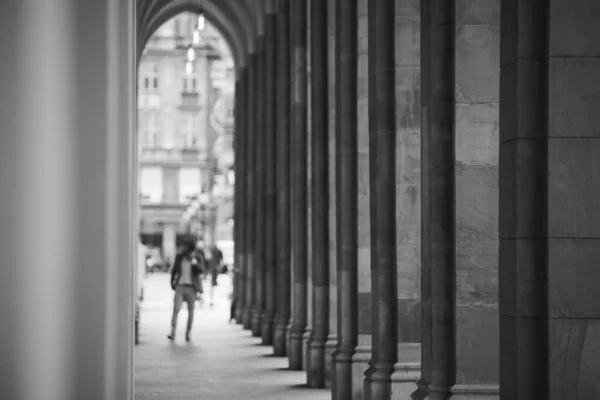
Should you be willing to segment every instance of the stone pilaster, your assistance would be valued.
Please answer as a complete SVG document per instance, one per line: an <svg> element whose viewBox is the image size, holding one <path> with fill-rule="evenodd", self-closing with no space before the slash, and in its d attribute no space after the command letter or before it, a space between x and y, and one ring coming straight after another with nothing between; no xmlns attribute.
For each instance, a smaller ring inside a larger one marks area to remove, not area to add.
<svg viewBox="0 0 600 400"><path fill-rule="evenodd" d="M266 76L265 83L265 102L266 106L265 117L265 149L264 153L265 165L265 244L264 248L265 288L265 307L263 312L261 329L262 343L266 345L273 345L273 322L275 313L276 297L276 272L275 268L276 256L276 240L275 229L276 207L276 184L275 180L276 158L276 103L275 99L276 89L276 81L275 77L276 63L275 19L277 14L267 13L265 21L265 72Z"/></svg>
<svg viewBox="0 0 600 400"><path fill-rule="evenodd" d="M336 66L335 59L336 54L335 49L336 41L335 32L336 28L335 21L335 13L336 0L327 0L327 10L328 62L328 131L328 168L329 172L328 177L329 199L328 203L329 239L329 327L328 337L325 344L325 386L330 389L334 380L332 353L337 345L337 317L338 313L337 300L337 244L336 183L336 121L335 70Z"/></svg>
<svg viewBox="0 0 600 400"><path fill-rule="evenodd" d="M252 335L256 337L261 336L262 315L264 308L264 293L265 287L264 283L265 275L265 226L266 222L265 217L265 159L264 155L265 143L265 79L265 39L264 35L260 35L257 40L257 75L256 100L255 138L256 190L255 194L256 214L256 221L254 227L255 255L254 274L255 296L254 307L252 317Z"/></svg>
<svg viewBox="0 0 600 400"><path fill-rule="evenodd" d="M422 153L422 197L421 201L422 231L421 239L422 259L421 291L422 301L422 354L421 377L418 383L418 389L413 394L413 399L447 399L455 380L456 357L454 324L455 318L455 239L454 106L455 81L454 72L454 14L455 6L453 0L443 1L429 0L421 2L421 47Z"/></svg>
<svg viewBox="0 0 600 400"><path fill-rule="evenodd" d="M292 144L293 180L292 223L293 235L292 233L293 280L292 324L290 333L289 358L290 368L294 370L302 370L303 362L303 337L307 323L307 275L308 261L307 257L308 247L307 216L307 96L306 73L306 54L307 50L306 23L307 11L306 0L293 0L290 7L291 11L292 83L291 100Z"/></svg>
<svg viewBox="0 0 600 400"><path fill-rule="evenodd" d="M357 238L358 234L357 219L357 176L358 172L357 115L357 0L336 0L336 159L337 244L337 289L339 313L338 318L338 343L334 353L335 371L335 384L333 388L333 399L345 400L352 399L352 359L356 350L358 334Z"/></svg>
<svg viewBox="0 0 600 400"><path fill-rule="evenodd" d="M290 166L291 155L290 150L290 102L291 98L290 69L290 14L288 1L280 1L277 19L277 95L276 169L277 191L277 224L276 228L277 240L277 282L278 286L274 341L274 355L279 356L287 356L288 326L290 320L291 306L290 302L291 296L291 226L290 191L291 187Z"/></svg>
<svg viewBox="0 0 600 400"><path fill-rule="evenodd" d="M456 149L455 159L456 211L456 354L456 379L452 398L462 399L499 398L498 249L498 184L499 90L500 2L485 2L477 5L464 1L456 1L455 56L456 85L455 96L455 127Z"/></svg>
<svg viewBox="0 0 600 400"><path fill-rule="evenodd" d="M352 358L352 399L362 400L364 396L364 372L369 366L371 358L372 334L373 330L372 321L371 260L374 242L371 237L371 227L373 222L370 211L371 204L370 197L370 192L373 183L369 155L372 150L369 134L369 124L372 119L368 109L371 102L369 91L369 85L371 80L368 62L370 51L368 40L368 11L369 5L373 1L363 0L357 0L357 52L356 56L357 70L356 110L357 160L357 174L355 180L357 187L357 276L357 317L358 323L356 352Z"/></svg>
<svg viewBox="0 0 600 400"><path fill-rule="evenodd" d="M256 261L255 258L255 245L254 241L255 235L256 212L255 203L256 183L255 174L256 169L255 156L255 149L256 143L255 136L256 106L258 99L256 95L257 82L258 78L257 61L257 53L251 53L248 58L249 71L248 76L248 98L247 111L248 115L247 122L246 160L245 164L247 170L246 203L247 224L245 230L247 249L246 274L246 297L243 321L244 329L248 330L252 329L253 315L255 292L254 282L255 278L254 269Z"/></svg>
<svg viewBox="0 0 600 400"><path fill-rule="evenodd" d="M309 347L308 380L310 387L321 388L325 387L325 365L326 361L325 346L329 331L329 184L328 90L327 83L328 65L327 2L320 0L312 0L310 12L311 26L310 32L311 36L311 111L312 133L311 137L312 195L312 258L311 262L313 283L312 298L312 312L313 320L312 339Z"/></svg>
<svg viewBox="0 0 600 400"><path fill-rule="evenodd" d="M600 365L600 298L598 290L598 260L600 256L600 210L598 206L600 173L600 133L597 119L600 96L600 49L598 45L598 3L582 1L568 2L552 0L541 2L503 2L501 10L500 152L500 383L502 398L519 400L535 398L554 400L597 398L600 391L598 372Z"/></svg>
<svg viewBox="0 0 600 400"><path fill-rule="evenodd" d="M421 79L420 52L420 22L421 16L419 4L408 0L395 0L395 25L396 47L402 50L395 53L396 119L396 205L397 280L398 314L398 360L391 378L392 398L397 399L409 398L420 373L421 325L421 196Z"/></svg>
<svg viewBox="0 0 600 400"><path fill-rule="evenodd" d="M310 51L311 41L311 29L312 29L310 17L311 1L306 0L306 27L305 31L306 39L306 95L307 99L306 103L307 117L306 121L307 153L307 183L306 187L307 193L307 208L306 219L307 241L307 300L306 304L307 316L307 322L303 340L303 365L302 369L306 371L307 379L307 385L311 387L311 375L307 372L311 369L309 351L313 337L313 269L312 265L313 257L313 234L312 230L313 200L312 193L313 189L312 184L312 138L313 134L312 129L312 98L310 89L312 78L312 63Z"/></svg>

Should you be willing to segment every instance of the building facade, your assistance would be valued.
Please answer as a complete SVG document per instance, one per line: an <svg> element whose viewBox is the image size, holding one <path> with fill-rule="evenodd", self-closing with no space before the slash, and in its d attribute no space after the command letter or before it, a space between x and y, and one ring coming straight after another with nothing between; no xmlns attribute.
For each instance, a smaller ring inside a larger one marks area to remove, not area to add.
<svg viewBox="0 0 600 400"><path fill-rule="evenodd" d="M230 208L231 187L228 171L233 167L232 140L232 103L234 83L233 64L227 45L213 26L205 22L196 14L187 12L177 15L162 25L148 41L140 60L138 79L138 134L140 169L140 237L143 244L160 249L164 260L173 261L177 246L189 235L203 238L210 242L231 239ZM193 213L189 209L193 199L207 199ZM189 60L191 48L193 60Z"/></svg>

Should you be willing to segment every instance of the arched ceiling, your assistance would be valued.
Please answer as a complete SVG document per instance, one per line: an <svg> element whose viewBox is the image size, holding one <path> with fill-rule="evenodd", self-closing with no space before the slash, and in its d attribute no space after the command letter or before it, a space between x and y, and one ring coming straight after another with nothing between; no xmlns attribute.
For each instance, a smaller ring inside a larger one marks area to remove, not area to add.
<svg viewBox="0 0 600 400"><path fill-rule="evenodd" d="M228 43L237 68L245 66L248 54L254 52L256 38L264 33L264 18L266 12L275 12L276 0L137 0L138 48L138 57L152 34L165 22L179 13L187 11L196 12L202 10L205 16L222 35Z"/></svg>

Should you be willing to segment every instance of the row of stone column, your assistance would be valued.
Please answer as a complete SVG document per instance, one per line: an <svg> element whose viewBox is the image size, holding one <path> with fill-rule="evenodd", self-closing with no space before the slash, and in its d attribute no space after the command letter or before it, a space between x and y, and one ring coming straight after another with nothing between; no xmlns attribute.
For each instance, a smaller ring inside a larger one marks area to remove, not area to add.
<svg viewBox="0 0 600 400"><path fill-rule="evenodd" d="M579 114L573 103L558 105L559 91L542 78L551 73L562 79L576 80L573 70L588 73L596 68L584 34L560 41L546 30L568 29L552 20L540 23L532 16L545 14L543 5L502 4L502 27L499 2L476 8L465 2L386 0L284 0L265 18L265 32L239 75L236 115L236 258L240 271L236 293L239 321L266 345L273 345L275 355L288 357L291 370L305 369L310 387L331 387L333 399L499 398L501 380L505 398L556 398L564 386L586 398L597 390L591 375L598 314L569 286L569 308L560 289L531 279L538 274L548 279L568 276L557 267L564 254L582 254L575 272L587 277L591 265L595 225L580 216L587 215L598 224L590 177L600 174L590 155L597 136L583 123L575 137L567 138L552 125ZM568 184L547 170L544 162L575 175L578 161L585 163L587 172L576 183ZM544 44L549 40L566 55L561 62L552 62ZM506 35L502 45L506 60L500 61L500 30ZM598 94L574 84L573 93ZM592 29L589 21L572 29L586 32ZM513 36L515 21L528 28ZM529 195L525 197L511 187L515 181ZM563 380L548 384L549 371ZM580 225L558 218L566 212ZM548 1L556 14L561 9L558 1ZM560 342L571 334L579 345ZM526 47L535 39L540 51ZM570 153L560 153L559 139ZM550 121L546 107L557 113ZM524 115L518 107L527 107L531 115ZM583 211L573 214L566 204ZM550 359L566 361L550 365ZM570 373L570 367L586 374ZM583 286L590 297L591 286Z"/></svg>

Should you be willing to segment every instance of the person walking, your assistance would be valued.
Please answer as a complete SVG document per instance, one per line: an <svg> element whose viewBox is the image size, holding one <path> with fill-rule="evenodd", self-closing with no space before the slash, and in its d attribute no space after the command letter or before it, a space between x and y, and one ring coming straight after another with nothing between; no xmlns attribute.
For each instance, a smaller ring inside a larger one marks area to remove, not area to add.
<svg viewBox="0 0 600 400"><path fill-rule="evenodd" d="M214 294L215 288L218 284L218 276L221 272L223 260L223 255L221 251L213 244L204 252L208 268L207 268L211 278L210 290L210 306L214 306Z"/></svg>
<svg viewBox="0 0 600 400"><path fill-rule="evenodd" d="M174 341L178 317L183 302L187 303L188 311L188 318L185 339L191 341L191 329L192 329L197 288L197 283L202 272L202 265L195 256L196 245L193 241L185 242L182 252L177 255L171 273L171 286L175 293L173 311L171 323L171 332L168 336L169 340Z"/></svg>

